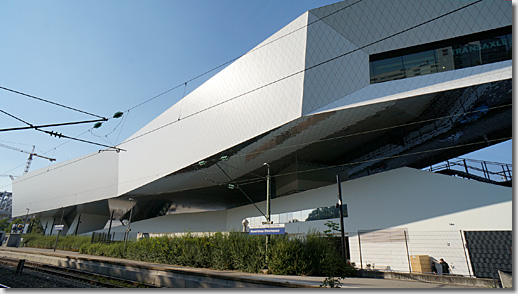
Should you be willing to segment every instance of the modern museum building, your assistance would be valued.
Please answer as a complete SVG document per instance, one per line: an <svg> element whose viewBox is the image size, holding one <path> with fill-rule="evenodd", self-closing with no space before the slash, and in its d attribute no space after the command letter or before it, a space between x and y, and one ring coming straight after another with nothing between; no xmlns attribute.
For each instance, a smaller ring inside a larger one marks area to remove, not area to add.
<svg viewBox="0 0 518 294"><path fill-rule="evenodd" d="M243 231L243 226L259 227L265 223L267 192L269 186L271 223L284 227L284 234L296 236L315 230L324 231L329 220L339 224L337 179L340 179L348 257L357 267L412 272L413 257L426 255L434 259L445 258L455 274L487 276L478 265L484 263L467 244L475 244L479 238L507 241L512 234L512 165L479 162L458 158L464 154L512 139L512 1L392 0L347 0L306 12L222 70L117 146L126 151L93 153L26 174L13 181L13 216L39 217L47 234L55 234L54 225L63 224L65 234L89 234L93 232L125 232L130 221L131 234L146 234ZM444 162L444 168L430 168ZM503 253L501 265L509 258Z"/></svg>

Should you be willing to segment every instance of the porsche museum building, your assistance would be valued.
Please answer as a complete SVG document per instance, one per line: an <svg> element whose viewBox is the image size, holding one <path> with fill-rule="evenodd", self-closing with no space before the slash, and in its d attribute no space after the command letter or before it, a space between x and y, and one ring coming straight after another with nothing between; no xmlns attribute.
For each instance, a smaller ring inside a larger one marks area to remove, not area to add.
<svg viewBox="0 0 518 294"><path fill-rule="evenodd" d="M124 232L131 217L131 234L242 231L244 219L251 226L265 222L268 169L271 176L271 221L284 225L286 234L300 234L314 229L322 231L330 217L318 217L314 211L332 210L337 202L337 174L341 180L345 216L344 221L350 259L360 266L409 272L409 255L427 255L437 259L444 256L457 274L473 275L474 267L465 253L465 232L512 232L512 191L509 170L507 186L431 172L425 168L510 139L512 135L512 6L511 1L365 0L340 2L306 12L214 76L119 145L125 151L93 153L26 174L13 181L13 216L28 216L40 218L47 234L57 234L52 225L63 224L65 234L89 234L93 232ZM419 236L437 236L417 246L407 246ZM337 214L330 219L339 222Z"/></svg>

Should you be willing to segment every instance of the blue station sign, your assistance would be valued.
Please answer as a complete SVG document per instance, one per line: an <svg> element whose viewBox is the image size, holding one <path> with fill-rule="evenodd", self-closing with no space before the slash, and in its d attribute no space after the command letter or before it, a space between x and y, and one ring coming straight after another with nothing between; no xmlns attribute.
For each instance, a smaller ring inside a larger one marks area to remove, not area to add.
<svg viewBox="0 0 518 294"><path fill-rule="evenodd" d="M265 225L252 227L253 226L249 227L249 234L252 235L270 235L281 234L285 234L285 228L284 224L269 224Z"/></svg>

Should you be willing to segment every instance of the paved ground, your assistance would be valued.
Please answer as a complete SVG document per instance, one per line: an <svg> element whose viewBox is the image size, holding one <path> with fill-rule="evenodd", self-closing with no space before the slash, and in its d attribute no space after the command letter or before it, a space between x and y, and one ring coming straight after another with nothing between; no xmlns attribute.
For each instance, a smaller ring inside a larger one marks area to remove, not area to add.
<svg viewBox="0 0 518 294"><path fill-rule="evenodd" d="M124 263L130 265L139 265L159 269L175 269L190 272L195 272L214 275L268 281L289 282L289 283L315 286L317 287L321 285L325 277L301 276L293 276L271 275L248 273L233 271L223 271L207 269L192 268L151 263L97 256L93 256L82 254L75 252L57 250L55 252L51 249L27 248L10 248L0 247L0 257L3 250L22 252L33 254L78 258L96 259L114 263ZM370 278L347 278L342 281L342 288L384 289L402 288L411 289L420 289L429 288L440 289L444 288L457 289L473 289L473 287L432 283L428 283L419 281L408 281Z"/></svg>

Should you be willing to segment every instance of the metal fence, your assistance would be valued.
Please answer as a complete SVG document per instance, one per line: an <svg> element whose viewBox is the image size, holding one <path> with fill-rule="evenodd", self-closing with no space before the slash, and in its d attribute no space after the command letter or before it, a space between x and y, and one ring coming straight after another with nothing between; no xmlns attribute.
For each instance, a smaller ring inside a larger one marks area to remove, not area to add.
<svg viewBox="0 0 518 294"><path fill-rule="evenodd" d="M466 242L464 231L408 231L404 229L386 229L371 231L359 231L354 234L349 233L349 243L351 250L351 261L355 261L357 268L372 270L418 273L432 273L432 264L437 264L442 257L449 265L451 270L450 275L475 276L473 269L474 264L470 257L470 249ZM512 252L506 241L492 240L492 243L486 246L486 256L498 256L502 259L495 258L484 260L490 268L510 271L509 266L502 268L502 264L512 264ZM436 266L438 275L443 271L440 266ZM473 252L480 249L472 248ZM505 246L507 251L502 251ZM475 264L481 261L477 260Z"/></svg>
<svg viewBox="0 0 518 294"><path fill-rule="evenodd" d="M96 233L97 232L92 232L91 237L91 242L94 243L106 243L120 241L124 241L126 237L126 232L113 232L109 234L107 233L102 232ZM127 236L127 241L132 241L137 240L137 232L129 232Z"/></svg>

